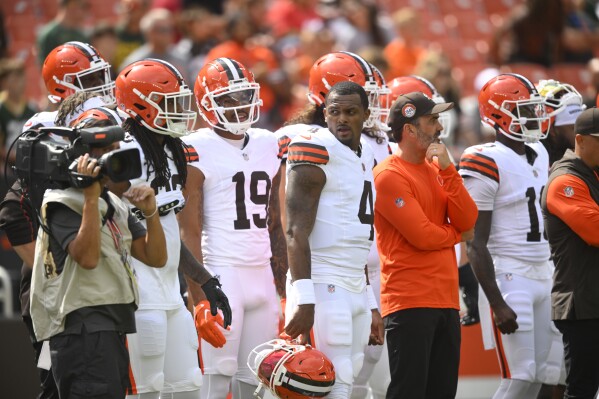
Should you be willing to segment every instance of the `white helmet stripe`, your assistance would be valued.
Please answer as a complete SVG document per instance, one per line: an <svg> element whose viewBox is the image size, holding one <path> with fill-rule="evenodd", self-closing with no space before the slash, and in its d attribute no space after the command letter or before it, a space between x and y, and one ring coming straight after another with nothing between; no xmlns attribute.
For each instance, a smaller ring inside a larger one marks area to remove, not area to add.
<svg viewBox="0 0 599 399"><path fill-rule="evenodd" d="M227 73L229 77L229 72L230 72L232 79L230 80L238 80L244 77L240 74L239 67L232 62L231 59L227 58L220 58L219 57L218 62L220 62L223 67L226 65Z"/></svg>

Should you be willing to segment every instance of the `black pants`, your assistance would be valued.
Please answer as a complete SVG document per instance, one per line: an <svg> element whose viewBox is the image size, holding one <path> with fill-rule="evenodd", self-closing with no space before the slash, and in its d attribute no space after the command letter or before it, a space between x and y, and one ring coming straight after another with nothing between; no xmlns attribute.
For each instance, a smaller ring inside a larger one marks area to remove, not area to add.
<svg viewBox="0 0 599 399"><path fill-rule="evenodd" d="M58 392L52 373L52 369L48 370L37 368L40 379L40 387L41 391L37 398L38 399L59 399ZM43 343L36 340L31 318L25 315L21 318L26 326L29 333L31 342L35 352L35 362L36 368L39 359Z"/></svg>
<svg viewBox="0 0 599 399"><path fill-rule="evenodd" d="M102 331L89 334L84 326L80 334L61 334L50 338L50 348L53 373L61 399L81 399L85 398L102 399L123 399L129 383L128 375L129 357L125 342L126 335L113 331Z"/></svg>
<svg viewBox="0 0 599 399"><path fill-rule="evenodd" d="M559 329L563 336L565 364L567 374L566 383L566 391L563 399L594 399L599 387L599 319L594 319L590 320L558 320L554 321L555 325Z"/></svg>
<svg viewBox="0 0 599 399"><path fill-rule="evenodd" d="M388 399L423 399L427 398L436 399L455 398L457 388L460 353L461 333L459 315L458 311L453 309L415 308L396 312L389 315L384 318L389 356L391 380L386 397Z"/></svg>

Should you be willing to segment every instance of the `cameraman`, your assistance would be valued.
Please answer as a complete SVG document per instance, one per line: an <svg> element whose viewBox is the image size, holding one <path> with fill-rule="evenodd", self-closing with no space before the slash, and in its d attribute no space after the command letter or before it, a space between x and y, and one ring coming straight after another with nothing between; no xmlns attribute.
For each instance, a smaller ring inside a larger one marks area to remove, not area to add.
<svg viewBox="0 0 599 399"><path fill-rule="evenodd" d="M107 178L98 179L100 168L93 157L99 157L115 148L116 143L104 148L95 148L77 160L77 174L95 179L88 187L81 189L47 190L41 209L41 219L48 231L40 231L37 242L31 291L31 314L38 341L49 339L52 367L60 397L124 398L128 383L129 358L125 343L125 334L135 332L134 312L138 301L137 284L132 272L130 255L153 267L162 267L166 262L166 244L164 234L157 211L154 193L151 188L139 187L128 191L123 195L146 215L147 231L129 211L128 207L117 197L104 188Z"/></svg>

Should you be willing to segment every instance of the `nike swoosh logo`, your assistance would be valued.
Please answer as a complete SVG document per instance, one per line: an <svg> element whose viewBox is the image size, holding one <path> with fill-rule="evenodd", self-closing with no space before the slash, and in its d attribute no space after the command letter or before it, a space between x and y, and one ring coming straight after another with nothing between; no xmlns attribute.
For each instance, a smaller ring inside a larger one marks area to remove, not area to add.
<svg viewBox="0 0 599 399"><path fill-rule="evenodd" d="M300 135L301 137L307 140L311 140L312 138L312 136L308 135L309 136L301 135Z"/></svg>

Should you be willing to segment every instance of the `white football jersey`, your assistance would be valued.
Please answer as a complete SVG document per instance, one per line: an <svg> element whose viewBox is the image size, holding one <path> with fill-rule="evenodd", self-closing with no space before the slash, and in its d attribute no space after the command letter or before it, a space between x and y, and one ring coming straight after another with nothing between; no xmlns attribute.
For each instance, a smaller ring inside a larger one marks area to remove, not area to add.
<svg viewBox="0 0 599 399"><path fill-rule="evenodd" d="M503 144L496 142L471 147L466 149L460 160L459 173L465 177L465 185L481 211L493 211L492 223L488 245L489 252L494 257L507 257L531 264L546 264L550 254L549 245L544 236L544 224L540 204L541 192L548 179L549 160L547 151L541 143L527 144L527 151L535 158L530 165L525 155L520 156Z"/></svg>
<svg viewBox="0 0 599 399"><path fill-rule="evenodd" d="M289 144L293 138L299 134L308 134L313 133L317 131L323 127L318 125L298 124L294 124L281 127L274 133L278 141L279 149L279 157L282 161L286 161L287 157L288 148Z"/></svg>
<svg viewBox="0 0 599 399"><path fill-rule="evenodd" d="M267 222L269 202L273 180L279 169L281 161L278 157L278 148L276 136L268 130L252 128L248 129L243 148L239 149L226 141L211 129L206 128L199 130L184 138L185 143L197 151L197 158L189 164L200 170L205 177L203 189L204 207L202 238L202 249L204 264L209 267L216 266L261 266L270 265L271 249Z"/></svg>
<svg viewBox="0 0 599 399"><path fill-rule="evenodd" d="M362 152L360 157L347 146L343 144L325 127L312 134L300 134L290 142L287 163L287 174L295 165L308 164L315 165L323 170L326 176L326 182L320 197L315 224L309 238L312 265L311 270L312 280L316 283L334 283L353 292L362 292L365 286L364 268L374 236L373 217L373 206L375 198L373 179L374 156L369 145L362 145Z"/></svg>
<svg viewBox="0 0 599 399"><path fill-rule="evenodd" d="M164 148L168 161L168 166L171 172L170 181L165 184L158 186L155 180L155 174L152 170L148 175L148 167L146 159L140 145L133 136L126 134L125 140L120 143L121 149L136 148L140 151L142 170L142 176L131 181L131 186L148 185L154 188L157 204L161 217L160 221L166 238L167 250L167 263L161 268L150 267L135 259L133 264L138 281L140 297L139 304L139 309L150 309L165 310L174 309L180 306L182 302L178 273L181 244L178 222L176 218L176 212L184 206L184 200L176 166L168 148ZM145 220L140 221L146 226ZM132 210L136 210L131 204Z"/></svg>
<svg viewBox="0 0 599 399"><path fill-rule="evenodd" d="M369 145L374 153L375 165L379 163L393 153L388 139L386 135L378 139L362 133L361 139L362 145ZM375 238L369 252L367 264L369 272L381 269L380 268L380 259Z"/></svg>
<svg viewBox="0 0 599 399"><path fill-rule="evenodd" d="M39 112L34 115L26 121L22 129L23 133L24 132L32 128L43 127L51 127L55 126L55 120L57 115L57 111L50 112Z"/></svg>

